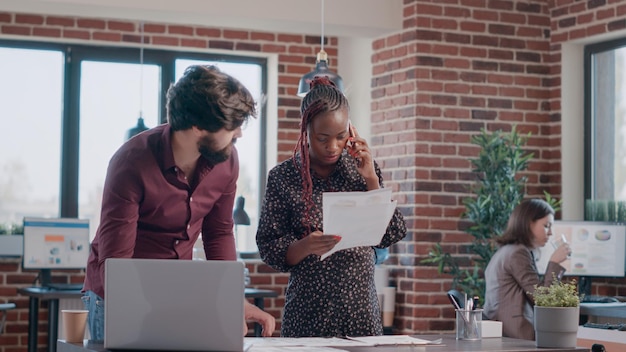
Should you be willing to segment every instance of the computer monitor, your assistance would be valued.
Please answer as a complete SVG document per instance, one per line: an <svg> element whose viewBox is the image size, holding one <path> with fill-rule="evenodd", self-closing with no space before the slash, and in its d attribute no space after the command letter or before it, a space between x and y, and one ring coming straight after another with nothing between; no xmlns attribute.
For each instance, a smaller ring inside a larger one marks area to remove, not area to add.
<svg viewBox="0 0 626 352"><path fill-rule="evenodd" d="M23 269L37 269L41 271L40 281L42 286L50 285L50 271L54 269L86 269L89 251L89 220L72 218L47 218L25 217L24 222L24 240L22 265Z"/></svg>
<svg viewBox="0 0 626 352"><path fill-rule="evenodd" d="M555 249L551 242L558 242L563 234L569 243L572 251L570 258L560 264L567 269L564 275L591 277L624 277L626 272L626 225L617 223L584 221L555 221L552 227L553 235L549 238L549 242L543 247L538 249L535 254L537 268L540 274L544 274L550 257Z"/></svg>

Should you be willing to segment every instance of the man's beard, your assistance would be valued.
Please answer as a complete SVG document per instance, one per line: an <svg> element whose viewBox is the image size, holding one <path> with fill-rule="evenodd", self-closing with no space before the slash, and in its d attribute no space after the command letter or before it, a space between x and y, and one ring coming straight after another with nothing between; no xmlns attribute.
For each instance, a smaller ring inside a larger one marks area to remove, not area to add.
<svg viewBox="0 0 626 352"><path fill-rule="evenodd" d="M204 136L198 143L198 150L202 156L207 160L209 164L214 165L218 164L225 161L229 159L231 154L232 146L235 142L234 138L232 143L220 150L215 150L214 146L215 140L210 136Z"/></svg>

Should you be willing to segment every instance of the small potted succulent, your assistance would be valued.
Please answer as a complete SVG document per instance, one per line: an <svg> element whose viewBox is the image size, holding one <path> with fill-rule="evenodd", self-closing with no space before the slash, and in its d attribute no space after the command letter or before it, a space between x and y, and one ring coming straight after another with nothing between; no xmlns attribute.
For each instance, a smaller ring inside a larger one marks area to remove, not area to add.
<svg viewBox="0 0 626 352"><path fill-rule="evenodd" d="M540 286L535 286L535 291L531 293L535 301L534 314L534 322L536 347L558 348L572 348L576 346L579 317L579 309L580 299L575 279L569 282L562 282L558 280L554 280L552 284L546 287Z"/></svg>

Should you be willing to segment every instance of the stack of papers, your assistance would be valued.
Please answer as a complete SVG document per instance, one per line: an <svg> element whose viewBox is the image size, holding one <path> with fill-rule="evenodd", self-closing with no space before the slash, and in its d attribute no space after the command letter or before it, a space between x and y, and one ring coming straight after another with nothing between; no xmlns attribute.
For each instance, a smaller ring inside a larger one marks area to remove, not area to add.
<svg viewBox="0 0 626 352"><path fill-rule="evenodd" d="M385 335L381 336L353 337L339 338L335 337L329 338L316 337L294 338L275 338L245 337L245 346L251 346L248 352L298 351L309 352L307 351L328 352L346 351L340 347L368 347L386 345L438 345L442 343L441 339L430 341L412 337L407 335Z"/></svg>
<svg viewBox="0 0 626 352"><path fill-rule="evenodd" d="M335 252L345 249L363 246L375 246L380 244L395 210L397 201L391 200L392 189L384 188L365 192L323 192L323 209L324 235L339 235L343 238L333 249L321 256L322 261Z"/></svg>

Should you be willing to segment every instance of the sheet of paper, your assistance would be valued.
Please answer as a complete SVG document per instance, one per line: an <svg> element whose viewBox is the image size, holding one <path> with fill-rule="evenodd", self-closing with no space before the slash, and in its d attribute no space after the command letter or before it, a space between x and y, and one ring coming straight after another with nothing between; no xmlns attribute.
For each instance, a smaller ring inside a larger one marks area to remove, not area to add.
<svg viewBox="0 0 626 352"><path fill-rule="evenodd" d="M316 346L312 347L306 346L298 346L276 347L261 347L253 346L245 352L287 352L291 351L296 352L348 352L347 350L330 347L324 347Z"/></svg>
<svg viewBox="0 0 626 352"><path fill-rule="evenodd" d="M323 211L324 233L328 235L342 235L341 241L330 251L321 256L322 260L336 252L345 249L361 246L375 246L379 244L394 213L397 202L391 200L392 190L385 188L366 192L323 192Z"/></svg>
<svg viewBox="0 0 626 352"><path fill-rule="evenodd" d="M300 338L278 337L261 338L259 337L245 337L244 341L246 345L250 345L255 348L268 348L273 347L277 348L292 347L300 347L304 346L309 347L349 347L372 346L370 343L349 339L333 337L329 338L319 337L304 337Z"/></svg>
<svg viewBox="0 0 626 352"><path fill-rule="evenodd" d="M389 345L437 345L442 343L442 340L440 339L432 341L412 337L408 335L384 335L380 336L351 337L347 338L357 341L368 343L374 346Z"/></svg>

